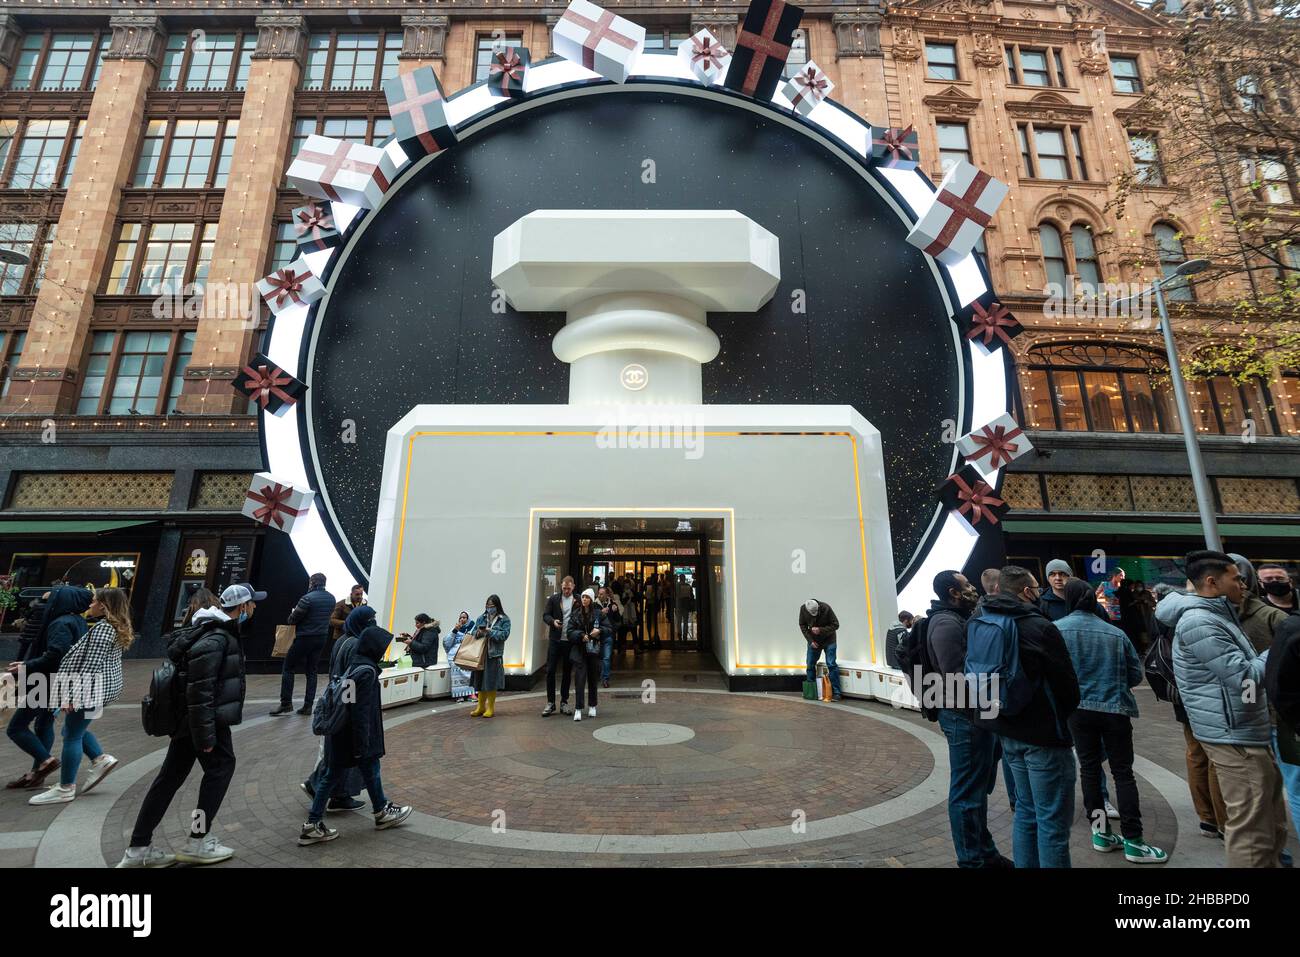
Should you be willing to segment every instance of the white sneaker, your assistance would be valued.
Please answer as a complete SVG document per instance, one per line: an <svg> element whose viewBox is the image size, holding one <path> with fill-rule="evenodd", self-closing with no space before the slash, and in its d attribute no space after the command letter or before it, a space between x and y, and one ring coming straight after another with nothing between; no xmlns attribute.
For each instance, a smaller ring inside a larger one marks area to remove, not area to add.
<svg viewBox="0 0 1300 957"><path fill-rule="evenodd" d="M574 712L574 716L573 720L576 722L582 721L582 712L581 708L575 708Z"/></svg>
<svg viewBox="0 0 1300 957"><path fill-rule="evenodd" d="M1120 819L1120 812L1112 805L1110 801L1104 801L1104 807L1107 818L1111 820L1116 820Z"/></svg>
<svg viewBox="0 0 1300 957"><path fill-rule="evenodd" d="M77 794L75 786L65 788L59 785L55 785L29 799L28 804L36 806L70 802L74 800Z"/></svg>
<svg viewBox="0 0 1300 957"><path fill-rule="evenodd" d="M118 766L119 762L113 755L104 754L90 763L87 779L81 788L80 794L86 794L95 787L112 771Z"/></svg>
<svg viewBox="0 0 1300 957"><path fill-rule="evenodd" d="M165 867L173 865L176 860L175 856L167 853L151 845L145 848L127 848L122 859L116 868L142 868Z"/></svg>
<svg viewBox="0 0 1300 957"><path fill-rule="evenodd" d="M232 849L221 844L214 834L210 833L202 838L190 837L185 849L176 854L176 860L187 863L204 865L217 863L230 859L235 854Z"/></svg>
<svg viewBox="0 0 1300 957"><path fill-rule="evenodd" d="M593 718L597 717L597 708L594 706L590 706L588 712L588 717Z"/></svg>

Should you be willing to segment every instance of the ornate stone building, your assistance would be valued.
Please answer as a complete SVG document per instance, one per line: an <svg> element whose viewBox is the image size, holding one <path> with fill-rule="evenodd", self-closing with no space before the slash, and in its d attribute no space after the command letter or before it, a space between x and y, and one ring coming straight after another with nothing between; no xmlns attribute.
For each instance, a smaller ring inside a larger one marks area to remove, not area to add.
<svg viewBox="0 0 1300 957"><path fill-rule="evenodd" d="M70 0L56 5L0 4L0 245L23 254L0 270L0 572L19 567L46 581L77 556L110 555L132 567L146 636L169 626L189 586L216 585L276 564L299 569L278 535L264 540L237 513L243 485L261 461L255 422L227 384L253 352L264 324L230 298L294 253L290 211L299 199L282 178L288 159L311 132L378 144L392 131L379 82L401 71L432 64L449 92L481 79L494 37L518 38L542 60L562 4L527 0L219 2ZM997 289L1028 330L1014 342L1023 411L1041 454L1019 460L1007 484L1011 553L1030 561L1107 551L1157 556L1178 554L1198 538L1179 426L1161 381L1162 347L1152 322L1063 314L1043 296L1048 282L1137 283L1197 253L1184 239L1206 217L1210 197L1190 197L1162 183L1158 127L1135 107L1174 40L1175 22L1122 0L920 0L894 4L809 2L792 63L814 58L837 84L834 97L874 122L918 127L925 172L938 181L948 160L966 158L1013 186L980 251ZM1197 384L1194 406L1231 544L1261 557L1295 558L1300 387L1292 369L1267 381L1239 386L1224 378ZM704 25L730 44L744 3L610 2L647 27L649 48L670 48ZM1136 162L1149 168L1148 182L1119 219L1106 210L1113 178Z"/></svg>

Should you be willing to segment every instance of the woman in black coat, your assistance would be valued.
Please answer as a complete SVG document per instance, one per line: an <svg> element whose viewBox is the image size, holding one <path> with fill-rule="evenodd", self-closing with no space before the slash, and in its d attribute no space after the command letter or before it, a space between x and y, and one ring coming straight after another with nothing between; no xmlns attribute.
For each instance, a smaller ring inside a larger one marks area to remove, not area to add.
<svg viewBox="0 0 1300 957"><path fill-rule="evenodd" d="M406 634L400 639L406 643L407 653L411 656L413 665L419 667L429 667L437 664L438 650L440 643L440 622L425 613L419 613L415 618L416 630L414 634Z"/></svg>
<svg viewBox="0 0 1300 957"><path fill-rule="evenodd" d="M348 715L343 727L327 739L328 767L315 794L307 822L303 826L297 843L302 846L334 840L339 832L322 824L334 777L352 766L358 769L371 799L376 829L386 829L400 824L410 815L412 807L393 804L384 796L380 774L380 761L385 752L378 665L392 640L392 634L372 624L359 635L344 681L351 681L351 694L346 696Z"/></svg>
<svg viewBox="0 0 1300 957"><path fill-rule="evenodd" d="M574 721L581 721L584 704L584 690L589 698L589 717L597 717L597 687L603 642L612 639L611 626L596 598L595 590L588 588L583 592L578 604L572 609L568 623L568 636L571 642L570 657L574 667L573 675L576 693L576 707L574 711Z"/></svg>

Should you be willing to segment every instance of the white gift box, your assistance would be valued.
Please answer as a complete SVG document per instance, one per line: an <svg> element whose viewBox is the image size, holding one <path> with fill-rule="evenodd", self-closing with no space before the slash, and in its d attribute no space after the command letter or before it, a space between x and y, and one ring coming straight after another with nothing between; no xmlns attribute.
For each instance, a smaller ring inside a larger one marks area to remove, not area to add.
<svg viewBox="0 0 1300 957"><path fill-rule="evenodd" d="M802 115L807 115L831 93L835 86L815 62L809 61L799 69L798 73L785 81L782 91L795 110Z"/></svg>
<svg viewBox="0 0 1300 957"><path fill-rule="evenodd" d="M702 83L711 84L721 79L726 73L731 61L732 55L711 32L706 29L701 30L678 45L677 56Z"/></svg>
<svg viewBox="0 0 1300 957"><path fill-rule="evenodd" d="M242 514L262 524L287 532L291 531L299 518L308 512L315 493L309 490L301 490L277 479L269 473L261 472L254 475L241 510Z"/></svg>
<svg viewBox="0 0 1300 957"><path fill-rule="evenodd" d="M930 206L921 216L907 237L907 241L946 265L953 265L964 259L971 251L1008 191L1007 185L965 161L960 159L945 176Z"/></svg>
<svg viewBox="0 0 1300 957"><path fill-rule="evenodd" d="M398 173L391 156L383 149L312 134L292 162L287 173L288 182L306 195L333 200L368 209L376 207Z"/></svg>
<svg viewBox="0 0 1300 957"><path fill-rule="evenodd" d="M256 287L273 314L278 314L296 305L304 303L309 304L323 297L325 290L320 280L313 274L304 256L300 256L288 266L278 270L258 281Z"/></svg>
<svg viewBox="0 0 1300 957"><path fill-rule="evenodd" d="M645 29L586 0L572 0L553 30L552 52L618 83L625 82L633 63L644 47Z"/></svg>
<svg viewBox="0 0 1300 957"><path fill-rule="evenodd" d="M989 474L1032 450L1033 446L1010 414L1005 413L957 440L958 448L968 463L975 465L980 471Z"/></svg>

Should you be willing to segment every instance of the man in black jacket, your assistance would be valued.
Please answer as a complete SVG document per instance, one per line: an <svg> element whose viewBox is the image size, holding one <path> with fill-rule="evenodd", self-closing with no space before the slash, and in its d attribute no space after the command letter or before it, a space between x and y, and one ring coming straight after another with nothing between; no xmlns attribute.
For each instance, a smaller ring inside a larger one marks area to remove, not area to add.
<svg viewBox="0 0 1300 957"><path fill-rule="evenodd" d="M235 770L231 728L241 723L246 690L245 665L239 633L266 595L245 582L226 587L220 598L221 608L202 609L195 614L190 628L175 632L166 652L183 681L187 713L174 732L160 771L145 796L128 847L118 868L167 866L178 860L194 864L213 864L229 859L235 852L218 841L211 829ZM151 845L154 831L165 815L177 791L183 786L197 760L203 771L198 794L198 808L192 813L189 838L185 849L173 856Z"/></svg>
<svg viewBox="0 0 1300 957"><path fill-rule="evenodd" d="M288 617L288 624L296 626L295 637L285 657L282 668L279 708L271 712L271 716L284 716L293 712L292 702L296 672L301 669L305 674L306 682L304 706L296 712L300 715L310 715L314 704L317 682L318 661L330 635L331 618L335 605L334 595L325 590L326 576L317 572L309 578L309 591L301 597Z"/></svg>
<svg viewBox="0 0 1300 957"><path fill-rule="evenodd" d="M1008 642L1014 637L1018 644L1020 676L997 675L1009 687L1000 689L1003 694L1017 693L1019 683L1027 689L1027 703L1012 714L977 701L976 721L999 735L1005 761L1015 782L1016 796L1013 842L1015 864L1018 868L1070 867L1069 839L1074 813L1075 762L1067 722L1080 700L1077 676L1060 632L1038 608L1041 589L1033 574L1021 566L1006 566L1001 570L997 594L984 598L979 611L966 624L968 650L983 642L995 627Z"/></svg>
<svg viewBox="0 0 1300 957"><path fill-rule="evenodd" d="M570 713L568 700L572 676L572 665L569 654L571 645L567 629L568 619L577 601L574 595L575 580L567 575L561 582L561 591L548 596L543 617L548 633L548 647L546 671L547 704L541 716L546 717L555 713L556 684L555 675L557 667L562 668L561 698L560 711L563 715Z"/></svg>
<svg viewBox="0 0 1300 957"><path fill-rule="evenodd" d="M816 665L823 651L825 652L827 668L832 687L832 701L842 700L840 677L836 661L838 620L830 605L815 599L808 599L801 608L799 614L799 627L807 642L806 667L806 677L809 682L816 680Z"/></svg>

